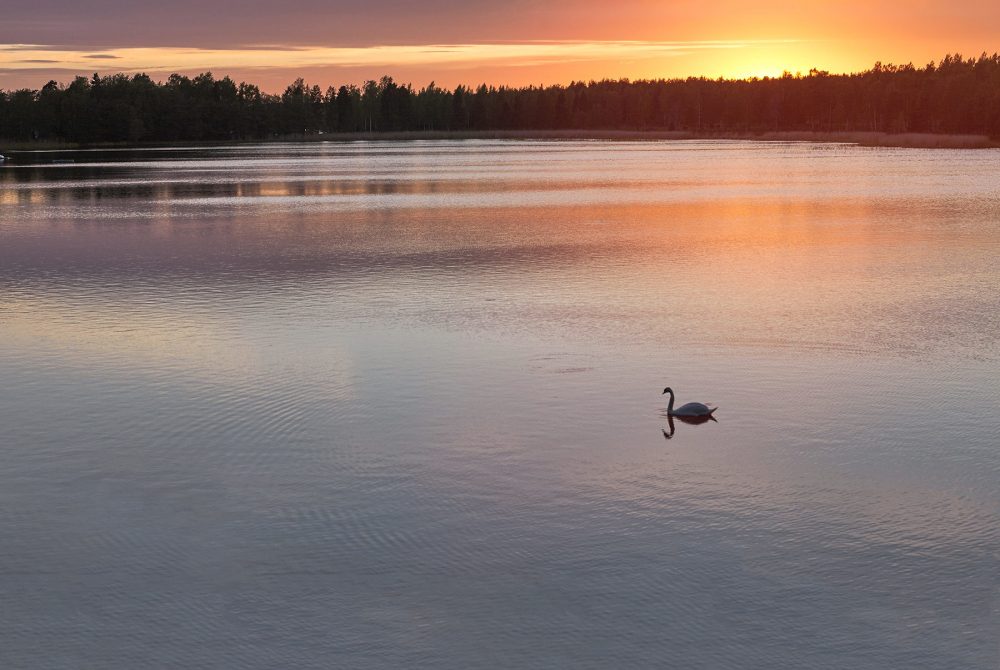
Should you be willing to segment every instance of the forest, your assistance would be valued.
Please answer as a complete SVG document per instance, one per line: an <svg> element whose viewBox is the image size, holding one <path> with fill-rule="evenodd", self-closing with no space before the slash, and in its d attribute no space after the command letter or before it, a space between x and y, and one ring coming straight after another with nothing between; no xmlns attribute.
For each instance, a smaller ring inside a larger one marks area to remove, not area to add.
<svg viewBox="0 0 1000 670"><path fill-rule="evenodd" d="M40 89L0 91L0 139L88 144L260 139L351 132L538 130L670 130L702 133L788 131L855 131L1000 135L1000 54L964 58L956 53L922 67L876 64L865 72L836 75L813 69L807 74L743 80L703 78L574 82L568 85L515 87L481 85L447 90L432 83L418 90L387 77L357 85L322 88L298 79L279 94L263 93L258 86L205 72L193 78L175 74L160 83L143 74L78 77L66 85L51 80Z"/></svg>

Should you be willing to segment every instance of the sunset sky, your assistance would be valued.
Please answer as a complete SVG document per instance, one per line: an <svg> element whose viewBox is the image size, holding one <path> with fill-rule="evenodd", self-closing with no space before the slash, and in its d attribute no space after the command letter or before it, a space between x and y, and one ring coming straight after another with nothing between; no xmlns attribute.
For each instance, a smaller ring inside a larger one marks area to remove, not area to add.
<svg viewBox="0 0 1000 670"><path fill-rule="evenodd" d="M6 0L0 22L0 88L39 87L50 79L67 81L78 74L143 71L160 80L173 71L192 74L207 70L260 84L267 91L278 91L298 75L318 85L357 83L386 74L419 87L433 80L443 87L484 82L510 85L567 83L572 80L611 77L647 78L697 75L737 77L776 75L784 70L807 72L812 66L836 72L863 70L876 61L924 64L954 51L970 55L1000 50L1000 1L974 0L957 5L931 0L847 0L793 4L776 0L671 0L572 0L485 2L478 0L340 0L182 0L156 4L131 0Z"/></svg>

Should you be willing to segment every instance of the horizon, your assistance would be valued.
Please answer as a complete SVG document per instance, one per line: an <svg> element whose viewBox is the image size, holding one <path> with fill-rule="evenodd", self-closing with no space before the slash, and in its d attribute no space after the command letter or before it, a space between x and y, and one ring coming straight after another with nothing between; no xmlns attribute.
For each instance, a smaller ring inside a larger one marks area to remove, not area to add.
<svg viewBox="0 0 1000 670"><path fill-rule="evenodd" d="M445 85L433 77L424 84L399 78L387 71L362 80L342 80L318 82L291 73L293 78L272 88L267 88L255 80L236 77L227 72L219 72L209 69L197 71L177 71L153 73L141 70L114 70L108 71L94 70L89 73L76 74L66 79L49 79L18 87L6 86L0 77L0 91L38 90L53 81L64 89L77 78L91 79L95 76L101 78L122 75L129 77L146 76L160 86L173 76L193 78L203 75L210 75L216 80L228 79L237 84L256 85L265 95L279 95L301 79L308 87L317 86L323 91L342 86L362 88L369 81L377 82L387 78L398 86L411 88L417 92L433 87L451 92L460 87L473 91L482 86L492 89L567 88L575 85L605 82L670 82L696 79L731 82L749 82L788 77L795 78L804 78L818 74L837 77L848 77L866 74L880 67L892 69L910 67L919 70L940 66L945 58L954 58L966 62L973 62L984 57L997 57L998 52L982 51L973 56L957 52L949 53L920 65L911 60L895 63L890 61L876 60L866 67L846 72L834 72L813 66L806 70L785 70L776 74L750 75L742 77L720 75L716 77L699 74L653 77L637 77L619 76L593 77L554 82L529 82L522 84L512 84L489 81L460 81L452 85Z"/></svg>
<svg viewBox="0 0 1000 670"><path fill-rule="evenodd" d="M727 0L706 5L625 0L610 8L596 0L560 0L538 7L521 1L500 8L480 1L458 5L448 0L431 0L416 9L391 0L373 0L362 7L350 3L297 0L290 8L223 0L208 4L182 0L168 8L136 6L123 0L98 0L98 6L80 6L61 0L19 1L6 11L0 30L0 89L21 88L50 80L67 81L110 65L115 72L146 73L155 80L175 72L189 76L208 70L257 84L272 92L298 77L311 81L363 82L390 71L397 81L430 82L449 88L472 82L490 82L499 86L553 85L595 79L653 79L687 77L746 79L819 69L838 75L860 71L876 62L911 63L918 67L947 53L980 54L996 51L996 38L990 27L1000 22L1000 6L983 1L965 5L961 13L948 13L929 0L911 3L904 12L888 0L839 2L835 7L808 2L791 16L782 2Z"/></svg>

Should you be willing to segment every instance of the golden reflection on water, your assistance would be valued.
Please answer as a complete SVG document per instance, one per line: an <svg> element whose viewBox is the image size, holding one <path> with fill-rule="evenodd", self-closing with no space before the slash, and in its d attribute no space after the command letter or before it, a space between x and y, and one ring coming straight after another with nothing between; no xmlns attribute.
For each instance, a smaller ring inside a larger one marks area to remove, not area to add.
<svg viewBox="0 0 1000 670"><path fill-rule="evenodd" d="M992 348L980 354L995 354L995 343L983 339L996 299L988 289L996 235L988 225L956 230L940 212L902 203L757 200L578 207L570 201L560 207L479 207L315 211L213 212L202 220L179 216L169 200L154 199L141 224L98 216L65 220L57 216L40 231L29 222L8 218L6 250L15 263L52 277L52 262L65 274L126 276L142 291L153 281L183 281L191 274L248 288L267 282L269 292L332 283L343 293L359 290L358 280L404 310L442 302L450 311L515 308L546 321L544 299L560 301L550 309L568 315L606 305L605 318L627 318L633 327L648 325L688 342L829 344L847 349L916 350L937 339L921 321L934 305L944 314L964 310L969 323L950 325L950 346ZM476 289L467 295L442 293L455 282ZM502 301L489 307L477 301L486 293ZM968 266L965 273L953 272L956 257ZM63 282L59 291L78 290Z"/></svg>

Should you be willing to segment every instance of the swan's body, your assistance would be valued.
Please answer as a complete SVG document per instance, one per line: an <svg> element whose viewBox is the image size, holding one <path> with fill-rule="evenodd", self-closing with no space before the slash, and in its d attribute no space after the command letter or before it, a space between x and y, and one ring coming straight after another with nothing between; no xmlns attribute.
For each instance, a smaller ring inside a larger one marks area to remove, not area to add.
<svg viewBox="0 0 1000 670"><path fill-rule="evenodd" d="M707 416L714 412L716 408L710 408L705 404L697 402L692 402L679 407L670 412L673 416L682 417L696 417Z"/></svg>
<svg viewBox="0 0 1000 670"><path fill-rule="evenodd" d="M674 394L671 388L667 387L662 393L670 395L667 410L668 416L685 417L710 417L717 408L712 408L700 402L695 402L687 403L675 409L674 406Z"/></svg>

